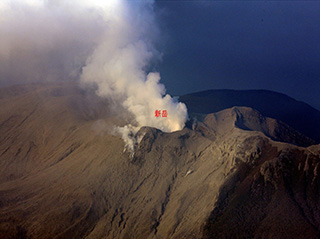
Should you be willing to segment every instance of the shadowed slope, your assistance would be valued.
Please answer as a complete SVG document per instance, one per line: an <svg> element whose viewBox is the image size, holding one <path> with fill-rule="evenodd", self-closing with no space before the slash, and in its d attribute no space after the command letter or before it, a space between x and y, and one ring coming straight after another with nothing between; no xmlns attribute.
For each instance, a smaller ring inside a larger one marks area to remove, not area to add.
<svg viewBox="0 0 320 239"><path fill-rule="evenodd" d="M235 106L243 106L250 107L259 111L262 115L279 120L319 143L320 141L320 111L316 110L306 103L294 100L294 99L283 94L265 90L210 90L201 92L184 95L180 97L180 100L186 104L189 111L189 113L201 113L206 114L221 111L221 110Z"/></svg>
<svg viewBox="0 0 320 239"><path fill-rule="evenodd" d="M123 141L118 136L111 134L114 124L125 123L126 116L120 115L111 110L108 102L95 97L93 93L79 90L73 84L35 86L32 90L21 90L16 94L9 94L0 100L0 162L1 166L0 183L0 238L135 238L157 238L162 239L201 238L205 236L216 235L214 219L224 225L233 213L246 216L248 212L252 211L250 219L257 221L255 228L271 227L272 231L264 232L266 236L278 231L282 233L283 228L268 221L261 222L259 213L253 212L252 206L245 200L231 205L232 195L247 195L247 184L241 185L249 180L250 190L259 191L258 184L250 184L256 172L259 181L279 185L278 176L273 169L282 164L284 158L290 158L292 163L285 164L286 175L298 175L303 178L303 172L307 172L307 181L287 180L288 186L294 193L319 187L319 161L318 146L304 148L285 143L276 142L264 135L266 134L277 140L308 140L292 129L262 115L250 108L237 107L201 117L193 129L185 128L179 132L165 133L153 128L143 126L138 133L142 138L132 158L128 152L123 152L124 146ZM306 233L312 237L319 232L319 221L314 212L318 207L319 190L297 197L304 213L292 211L288 220L296 229L295 234ZM293 196L282 193L281 188L274 186L269 196L278 193L279 210L284 216L287 212L284 206ZM240 230L247 221L235 217L234 231ZM263 211L269 219L275 218L274 211ZM287 138L281 134L283 127L288 131ZM265 202L256 197L255 206ZM254 229L250 235L261 235ZM233 238L225 231L225 238ZM306 171L300 170L306 166L310 167ZM292 219L300 217L299 222Z"/></svg>

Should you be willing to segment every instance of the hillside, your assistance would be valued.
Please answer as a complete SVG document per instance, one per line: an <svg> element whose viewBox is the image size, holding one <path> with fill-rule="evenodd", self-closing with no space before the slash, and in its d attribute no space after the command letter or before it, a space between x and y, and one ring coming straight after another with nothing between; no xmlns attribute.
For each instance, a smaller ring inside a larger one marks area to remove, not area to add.
<svg viewBox="0 0 320 239"><path fill-rule="evenodd" d="M285 124L264 116L249 107L235 107L207 115L197 115L197 121L180 131L167 133L148 127L141 128L138 134L143 136L132 158L124 149L124 144L120 137L112 133L113 125L126 123L127 116L117 114L107 100L96 97L93 92L81 90L75 84L56 84L12 87L0 90L0 238L138 238L178 239L185 238L298 238L318 238L320 230L319 203L320 191L319 176L320 172L319 145L300 147L293 144L309 144L309 139Z"/></svg>
<svg viewBox="0 0 320 239"><path fill-rule="evenodd" d="M236 106L246 106L258 110L262 115L279 120L319 143L320 143L320 112L304 102L297 101L290 97L283 94L265 90L210 90L189 94L181 96L180 100L186 104L190 113L203 113L205 114L212 113Z"/></svg>

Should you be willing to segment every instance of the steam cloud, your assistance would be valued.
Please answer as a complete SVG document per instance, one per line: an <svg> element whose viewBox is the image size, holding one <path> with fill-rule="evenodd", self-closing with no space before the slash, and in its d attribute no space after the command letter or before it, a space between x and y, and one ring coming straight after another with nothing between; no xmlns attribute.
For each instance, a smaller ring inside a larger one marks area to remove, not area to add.
<svg viewBox="0 0 320 239"><path fill-rule="evenodd" d="M103 18L97 9L86 7L79 1L61 1L39 0L0 0L0 85L7 85L19 83L64 81L77 79L88 56L92 52L104 30Z"/></svg>
<svg viewBox="0 0 320 239"><path fill-rule="evenodd" d="M50 0L3 1L0 5L0 31L3 38L0 43L0 79L15 80L22 78L36 80L42 80L80 78L81 84L94 84L97 88L97 94L110 99L120 105L133 115L135 120L132 124L118 128L129 149L133 150L136 141L135 134L141 126L152 126L167 132L176 131L182 129L187 118L187 111L186 106L170 96L165 94L165 86L159 83L161 74L154 72L149 72L150 64L162 56L155 48L153 43L160 35L155 22L153 10L153 1L97 0L86 1ZM165 110L169 113L167 118L155 117L155 110Z"/></svg>

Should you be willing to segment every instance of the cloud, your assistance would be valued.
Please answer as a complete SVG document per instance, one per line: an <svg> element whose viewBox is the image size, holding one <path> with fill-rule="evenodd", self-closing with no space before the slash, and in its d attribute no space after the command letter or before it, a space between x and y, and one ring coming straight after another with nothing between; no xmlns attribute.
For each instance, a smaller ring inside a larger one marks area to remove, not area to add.
<svg viewBox="0 0 320 239"><path fill-rule="evenodd" d="M96 93L101 97L105 97L130 113L134 119L130 125L118 129L129 149L133 149L135 134L142 126L156 127L166 132L170 132L183 129L187 116L186 106L167 94L164 86L160 82L160 73L151 71L153 63L161 58L161 54L154 46L161 35L157 26L153 9L154 2L146 0L142 1L108 0L75 1L61 0L56 1L32 0L24 1L14 0L4 2L0 7L0 30L2 38L0 42L0 81L8 83L40 81L50 81L79 79L83 86L93 85L97 89ZM167 110L168 117L155 117L155 110Z"/></svg>
<svg viewBox="0 0 320 239"><path fill-rule="evenodd" d="M96 84L98 88L97 94L101 96L108 97L119 103L133 115L136 121L132 125L125 128L119 129L127 143L132 140L132 132L137 130L142 126L146 126L155 127L166 132L181 130L184 126L187 116L187 111L186 106L170 96L165 94L165 86L159 83L161 75L157 72L147 72L150 62L155 58L159 58L160 55L154 47L153 42L159 35L153 12L153 1L136 1L132 3L119 0L114 6L113 11L106 11L104 17L107 29L99 44L87 61L81 76L81 82ZM168 113L168 117L155 117L155 110L166 110Z"/></svg>
<svg viewBox="0 0 320 239"><path fill-rule="evenodd" d="M74 79L78 76L85 61L92 51L104 29L103 16L96 10L79 5L71 5L66 3L61 3L50 1L40 1L32 0L26 1L12 0L2 2L0 6L0 31L1 35L0 44L0 84L10 84L45 81L66 80Z"/></svg>

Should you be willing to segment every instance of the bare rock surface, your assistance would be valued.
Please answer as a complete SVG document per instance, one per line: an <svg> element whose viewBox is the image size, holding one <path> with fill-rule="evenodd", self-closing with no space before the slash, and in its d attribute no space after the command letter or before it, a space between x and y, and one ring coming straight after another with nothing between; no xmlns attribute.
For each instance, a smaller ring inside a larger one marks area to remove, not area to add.
<svg viewBox="0 0 320 239"><path fill-rule="evenodd" d="M165 133L151 127L142 127L138 133L141 139L132 158L124 149L124 144L120 137L113 133L113 125L126 124L127 116L116 113L107 101L94 96L93 92L87 92L79 89L72 84L40 85L1 89L0 106L0 238L140 238L164 238L302 238L306 235L310 238L318 238L320 229L320 191L319 176L320 172L319 145L311 146L307 148L294 145L308 145L310 139L298 133L293 129L274 119L266 118L252 108L236 107L212 114L199 116L196 124L173 133Z"/></svg>

